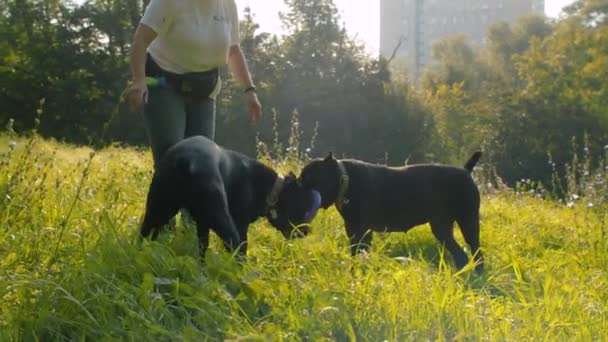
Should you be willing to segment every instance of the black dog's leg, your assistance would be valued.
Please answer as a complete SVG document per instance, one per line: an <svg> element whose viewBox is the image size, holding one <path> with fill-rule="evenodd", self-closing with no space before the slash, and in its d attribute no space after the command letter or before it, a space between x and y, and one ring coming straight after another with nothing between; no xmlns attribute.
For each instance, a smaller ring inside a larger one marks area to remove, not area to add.
<svg viewBox="0 0 608 342"><path fill-rule="evenodd" d="M457 221L460 227L463 236L465 240L469 245L471 249L471 252L476 263L476 272L483 272L483 256L480 247L479 236L480 232L479 225L479 216L478 211L474 213L465 218L459 219Z"/></svg>
<svg viewBox="0 0 608 342"><path fill-rule="evenodd" d="M372 240L372 232L368 231L356 224L346 223L346 230L349 237L350 238L351 256L354 256L362 251L367 252L371 246Z"/></svg>
<svg viewBox="0 0 608 342"><path fill-rule="evenodd" d="M161 228L168 223L176 215L178 208L176 199L171 196L171 192L165 189L162 181L158 177L154 177L151 183L148 193L144 218L141 225L140 232L140 238L147 238L151 232L153 241L157 238Z"/></svg>
<svg viewBox="0 0 608 342"><path fill-rule="evenodd" d="M434 235L451 254L454 258L457 268L461 269L467 264L468 258L465 253L463 249L458 244L455 240L453 234L453 221L445 219L447 220L437 220L431 222L431 228Z"/></svg>
<svg viewBox="0 0 608 342"><path fill-rule="evenodd" d="M205 197L198 200L199 205L193 207L189 210L197 224L199 236L204 235L204 231L210 227L222 240L227 249L231 251L235 250L241 242L240 237L228 208L228 201L222 186L216 186L205 193Z"/></svg>
<svg viewBox="0 0 608 342"><path fill-rule="evenodd" d="M241 241L235 225L232 218L226 209L224 212L218 213L212 222L212 226L214 227L214 230L222 240L224 242L224 246L230 251L234 251L240 245Z"/></svg>
<svg viewBox="0 0 608 342"><path fill-rule="evenodd" d="M204 259L206 250L207 250L209 243L209 229L197 223L197 233L199 241L199 253L201 258Z"/></svg>

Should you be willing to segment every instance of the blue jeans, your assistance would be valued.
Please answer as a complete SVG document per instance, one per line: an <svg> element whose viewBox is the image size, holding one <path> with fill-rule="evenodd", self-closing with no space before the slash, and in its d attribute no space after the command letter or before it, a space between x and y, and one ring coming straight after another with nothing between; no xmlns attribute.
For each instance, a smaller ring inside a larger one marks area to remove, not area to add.
<svg viewBox="0 0 608 342"><path fill-rule="evenodd" d="M215 99L190 100L185 98L178 93L167 82L159 82L159 84L148 87L148 101L144 107L144 119L145 127L152 151L155 168L166 151L173 145L185 138L196 135L203 135L214 141L215 127Z"/></svg>

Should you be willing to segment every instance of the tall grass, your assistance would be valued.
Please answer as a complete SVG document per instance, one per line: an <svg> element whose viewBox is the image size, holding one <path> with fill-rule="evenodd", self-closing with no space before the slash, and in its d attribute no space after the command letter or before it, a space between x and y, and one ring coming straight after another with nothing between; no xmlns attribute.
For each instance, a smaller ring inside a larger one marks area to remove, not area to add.
<svg viewBox="0 0 608 342"><path fill-rule="evenodd" d="M486 273L478 277L469 270L457 272L448 253L444 258L428 227L419 227L406 234L377 234L371 254L350 258L342 220L334 209L322 211L313 223L313 233L305 239L286 241L262 219L251 225L249 257L242 266L235 262L215 238L203 265L197 257L196 235L192 228L179 226L175 232L162 234L159 241L137 244L135 239L151 172L150 153L113 146L97 151L41 139L34 134L26 138L7 133L0 138L0 341L122 340L198 341L203 340L362 340L366 341L429 340L603 340L608 329L608 267L607 212L579 201L573 206L523 191L487 191L482 200L482 244L486 257ZM282 170L297 169L304 149L294 137L285 155L273 156L260 152L260 158ZM590 193L583 188L579 196Z"/></svg>

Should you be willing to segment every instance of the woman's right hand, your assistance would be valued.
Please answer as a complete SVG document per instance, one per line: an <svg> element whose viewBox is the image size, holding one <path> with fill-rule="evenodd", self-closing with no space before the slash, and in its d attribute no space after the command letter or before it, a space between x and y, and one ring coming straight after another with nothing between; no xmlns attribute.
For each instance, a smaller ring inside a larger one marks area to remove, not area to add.
<svg viewBox="0 0 608 342"><path fill-rule="evenodd" d="M127 98L130 107L132 111L139 111L143 105L143 104L147 102L148 96L148 90L144 80L136 81L132 82L129 86Z"/></svg>

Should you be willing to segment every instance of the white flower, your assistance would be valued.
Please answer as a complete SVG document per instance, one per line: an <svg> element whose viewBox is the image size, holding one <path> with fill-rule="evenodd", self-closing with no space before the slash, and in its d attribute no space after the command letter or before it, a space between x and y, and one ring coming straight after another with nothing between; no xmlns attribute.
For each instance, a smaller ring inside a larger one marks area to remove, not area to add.
<svg viewBox="0 0 608 342"><path fill-rule="evenodd" d="M574 202L571 201L567 203L567 207L569 208L573 208L574 206Z"/></svg>

